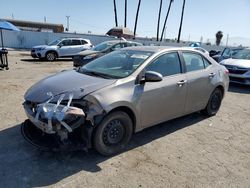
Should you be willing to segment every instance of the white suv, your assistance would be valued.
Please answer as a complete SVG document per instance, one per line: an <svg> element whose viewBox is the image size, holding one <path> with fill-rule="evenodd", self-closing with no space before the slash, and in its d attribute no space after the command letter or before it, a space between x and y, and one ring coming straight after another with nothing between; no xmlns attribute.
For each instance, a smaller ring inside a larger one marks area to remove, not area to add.
<svg viewBox="0 0 250 188"><path fill-rule="evenodd" d="M64 39L59 39L54 41L47 45L34 46L31 51L31 55L33 58L46 59L49 61L53 61L57 58L62 57L72 57L76 55L80 52L84 50L89 49L93 46L92 45L90 41L91 40L79 38L62 38Z"/></svg>

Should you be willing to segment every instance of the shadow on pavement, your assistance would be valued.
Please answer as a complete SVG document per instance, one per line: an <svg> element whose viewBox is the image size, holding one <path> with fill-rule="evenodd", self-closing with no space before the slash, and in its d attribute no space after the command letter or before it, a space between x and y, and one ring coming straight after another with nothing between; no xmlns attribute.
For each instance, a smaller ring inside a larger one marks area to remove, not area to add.
<svg viewBox="0 0 250 188"><path fill-rule="evenodd" d="M231 92L235 93L250 94L250 86L246 85L237 84L233 83L230 83L228 91Z"/></svg>
<svg viewBox="0 0 250 188"><path fill-rule="evenodd" d="M21 61L30 62L45 62L52 63L50 62L45 60L39 59L20 59ZM57 62L68 61L72 61L72 58L61 58L63 59L59 58L61 59L57 59L54 61L52 62Z"/></svg>
<svg viewBox="0 0 250 188"><path fill-rule="evenodd" d="M20 125L16 125L16 126L0 131L0 187L32 187L49 186L63 179L81 171L85 171L94 173L103 170L97 165L100 163L113 157L104 157L92 150L87 153L83 152L61 152L57 153L49 152L43 152L39 151L31 145L26 142L23 138L20 131ZM157 139L165 136L184 128L192 125L205 119L206 117L198 113L193 114L164 123L158 125L147 129L134 135L126 151L125 152L149 143Z"/></svg>

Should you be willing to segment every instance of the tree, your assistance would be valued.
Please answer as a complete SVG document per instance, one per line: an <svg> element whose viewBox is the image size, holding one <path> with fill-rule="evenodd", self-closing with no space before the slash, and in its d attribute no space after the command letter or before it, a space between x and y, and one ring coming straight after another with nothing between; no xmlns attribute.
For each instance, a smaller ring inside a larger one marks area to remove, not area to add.
<svg viewBox="0 0 250 188"><path fill-rule="evenodd" d="M125 14L124 23L124 27L128 26L127 25L127 0L125 0Z"/></svg>
<svg viewBox="0 0 250 188"><path fill-rule="evenodd" d="M117 15L116 1L117 0L113 0L114 8L115 17L115 21L116 27L118 26Z"/></svg>
<svg viewBox="0 0 250 188"><path fill-rule="evenodd" d="M134 36L136 36L137 23L138 19L139 12L140 8L141 0L139 0L137 9L135 21L134 32Z"/></svg>
<svg viewBox="0 0 250 188"><path fill-rule="evenodd" d="M161 14L162 4L162 0L160 0L160 4L158 18L157 31L157 37L156 39L158 42L159 38L159 32L160 20Z"/></svg>
<svg viewBox="0 0 250 188"><path fill-rule="evenodd" d="M216 45L219 46L223 37L223 32L222 31L218 31L215 36L216 36Z"/></svg>
<svg viewBox="0 0 250 188"><path fill-rule="evenodd" d="M180 24L178 36L177 41L178 44L180 41L180 39L182 27L183 19L185 7L185 1L187 0L183 0L182 12Z"/></svg>
<svg viewBox="0 0 250 188"><path fill-rule="evenodd" d="M174 0L170 0L168 10L165 18L164 25L162 30L161 37L160 41L162 41L164 32L166 29L166 23L170 12L171 6Z"/></svg>

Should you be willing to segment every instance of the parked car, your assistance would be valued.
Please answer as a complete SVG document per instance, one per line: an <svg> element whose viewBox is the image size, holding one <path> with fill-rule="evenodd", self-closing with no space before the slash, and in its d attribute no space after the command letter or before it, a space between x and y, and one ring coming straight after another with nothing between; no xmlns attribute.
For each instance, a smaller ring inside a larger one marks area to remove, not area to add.
<svg viewBox="0 0 250 188"><path fill-rule="evenodd" d="M47 45L34 46L31 51L31 56L34 58L45 59L49 61L53 61L57 59L55 58L66 57L72 57L80 52L90 48L93 46L92 45L89 39L75 38L62 38L64 39L59 39L54 41Z"/></svg>
<svg viewBox="0 0 250 188"><path fill-rule="evenodd" d="M73 134L80 135L81 144L76 144L77 148L88 148L93 147L100 153L104 155L111 155L123 150L128 143L133 133L168 120L198 111L201 111L209 116L215 115L219 109L224 95L228 88L229 79L227 69L208 56L195 50L180 48L154 47L141 47L135 47L125 48L108 54L92 61L76 70L65 71L46 78L37 83L28 90L25 95L24 109L29 119L22 126L22 131L25 138L30 142L38 146L47 142L46 148L64 148L69 145L76 143ZM53 136L52 141L48 143L48 136ZM57 139L56 145L51 143ZM37 141L42 139L42 143Z"/></svg>
<svg viewBox="0 0 250 188"><path fill-rule="evenodd" d="M239 50L233 54L232 54L231 58L222 60L220 63L220 64L225 66L228 70L229 72L230 82L238 83L246 85L250 85L250 48L246 48L246 49Z"/></svg>
<svg viewBox="0 0 250 188"><path fill-rule="evenodd" d="M215 50L210 50L209 53L210 57L214 57L212 56L216 57L217 56L221 56L222 52L222 51L217 50L219 51Z"/></svg>
<svg viewBox="0 0 250 188"><path fill-rule="evenodd" d="M79 53L78 55L74 56L73 61L73 65L74 67L78 67L83 65L86 64L94 59L95 59L113 51L126 47L137 46L141 46L142 44L135 42L119 40L114 40L112 41L108 41L101 43L97 45L93 48L91 50L87 50Z"/></svg>
<svg viewBox="0 0 250 188"><path fill-rule="evenodd" d="M223 53L219 53L217 54L212 56L213 59L219 63L220 62L225 59L231 58L232 56L233 55L239 51L239 50L243 50L245 48L240 47L239 49L239 47L235 48L236 47L228 48L229 47L225 48L224 49L222 52Z"/></svg>
<svg viewBox="0 0 250 188"><path fill-rule="evenodd" d="M187 48L194 49L199 51L207 55L209 55L209 52L203 48L201 47L184 47Z"/></svg>

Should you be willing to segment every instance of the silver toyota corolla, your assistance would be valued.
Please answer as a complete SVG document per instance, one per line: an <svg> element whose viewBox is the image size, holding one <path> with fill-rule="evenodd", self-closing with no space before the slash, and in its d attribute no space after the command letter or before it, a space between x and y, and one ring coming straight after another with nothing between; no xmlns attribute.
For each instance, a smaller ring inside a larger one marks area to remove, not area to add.
<svg viewBox="0 0 250 188"><path fill-rule="evenodd" d="M33 86L26 92L25 97L24 108L29 120L25 121L22 126L22 132L25 138L31 143L43 149L60 149L69 147L71 148L84 149L93 147L100 153L104 155L111 155L123 150L128 143L133 133L168 120L198 111L202 111L209 116L215 115L219 109L224 95L228 88L229 79L228 74L228 70L223 66L218 64L211 58L203 53L187 48L145 47L132 47L116 51L99 58L78 69L66 71L59 73L44 79Z"/></svg>

